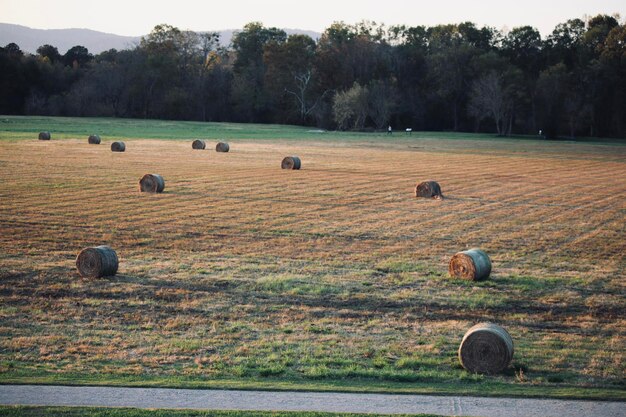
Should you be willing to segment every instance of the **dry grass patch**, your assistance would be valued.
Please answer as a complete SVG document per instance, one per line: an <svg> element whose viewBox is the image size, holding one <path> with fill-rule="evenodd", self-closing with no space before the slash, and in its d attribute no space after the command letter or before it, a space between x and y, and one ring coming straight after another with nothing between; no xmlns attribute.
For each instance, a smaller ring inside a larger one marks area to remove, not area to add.
<svg viewBox="0 0 626 417"><path fill-rule="evenodd" d="M427 141L418 149L398 143L385 149L355 142L333 145L310 142L240 142L229 158L211 158L190 149L188 141L128 140L126 153L118 154L83 141L0 141L0 376L47 372L192 378L279 378L290 380L463 381L545 385L623 387L625 330L624 275L626 188L626 150L622 147L551 145L549 149L522 151L514 142ZM523 370L523 379L511 373L493 377L474 377L459 366L456 351L466 329L481 320L504 324L516 343L513 367ZM80 279L73 265L80 248L101 244L114 245L120 260L117 276L103 279ZM447 278L447 263L455 252L473 247L484 248L494 265L488 282L464 282ZM445 201L414 199L415 178L437 178L445 187ZM146 172L159 172L169 183L161 195L140 195L135 182ZM302 156L307 169L282 171L276 161L289 153Z"/></svg>

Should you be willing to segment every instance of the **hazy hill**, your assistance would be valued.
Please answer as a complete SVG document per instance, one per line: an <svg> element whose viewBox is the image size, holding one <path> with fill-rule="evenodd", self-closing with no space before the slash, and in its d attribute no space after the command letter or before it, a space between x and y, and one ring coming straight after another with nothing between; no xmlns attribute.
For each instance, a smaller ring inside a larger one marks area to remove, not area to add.
<svg viewBox="0 0 626 417"><path fill-rule="evenodd" d="M232 39L234 32L241 31L241 29L228 29L219 31L220 35L220 42L222 46L228 46ZM282 28L288 35L297 34L302 34L307 35L316 40L321 36L321 33L313 31L307 30Z"/></svg>
<svg viewBox="0 0 626 417"><path fill-rule="evenodd" d="M38 47L47 44L57 47L60 53L64 54L67 50L76 45L85 46L91 53L96 54L114 48L119 50L133 47L140 41L141 37L123 36L86 29L35 29L20 25L0 23L0 47L12 42L17 44L25 52L35 53ZM222 30L221 35L221 44L225 46L229 45L235 30ZM319 38L320 34L316 32L296 29L283 29L289 34L295 33L308 35L315 39Z"/></svg>
<svg viewBox="0 0 626 417"><path fill-rule="evenodd" d="M80 45L84 46L92 53L98 53L112 48L121 49L125 49L131 47L139 41L140 37L123 36L85 29L34 29L19 25L0 23L0 46L4 46L9 43L14 42L24 51L34 53L38 47L47 44L57 47L60 53L64 54L67 50L76 45Z"/></svg>

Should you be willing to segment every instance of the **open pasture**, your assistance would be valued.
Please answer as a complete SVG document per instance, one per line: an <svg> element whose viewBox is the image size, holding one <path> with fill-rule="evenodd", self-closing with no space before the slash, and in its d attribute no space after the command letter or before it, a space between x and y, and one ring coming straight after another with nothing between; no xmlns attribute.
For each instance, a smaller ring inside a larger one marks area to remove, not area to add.
<svg viewBox="0 0 626 417"><path fill-rule="evenodd" d="M489 139L483 136L371 135L290 133L274 140L249 134L227 136L230 153L214 152L218 137L210 123L195 137L207 140L207 150L192 150L190 139L125 138L126 153L110 152L111 137L99 130L64 135L62 118L50 141L40 141L21 132L2 131L0 149L0 382L70 382L185 386L288 387L482 393L624 398L626 323L625 280L626 146L618 143L603 144ZM515 342L513 366L500 376L476 376L461 369L456 352L466 329L481 321L493 321L506 327ZM483 282L463 282L447 277L448 261L456 252L478 246L488 253L494 266L490 278ZM86 246L109 245L116 250L121 262L116 277L81 279L75 268L76 255ZM414 184L431 178L441 183L444 201L414 198ZM139 180L146 173L158 173L166 180L162 194L139 193ZM301 157L302 170L280 170L281 158L292 155ZM87 136L96 131L102 138L101 145L88 145Z"/></svg>

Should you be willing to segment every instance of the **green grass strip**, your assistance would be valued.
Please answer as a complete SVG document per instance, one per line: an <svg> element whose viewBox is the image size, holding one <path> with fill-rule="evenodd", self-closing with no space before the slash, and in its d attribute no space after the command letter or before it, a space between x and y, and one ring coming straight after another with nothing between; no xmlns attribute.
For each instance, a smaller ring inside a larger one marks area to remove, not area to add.
<svg viewBox="0 0 626 417"><path fill-rule="evenodd" d="M22 406L0 406L0 415L7 417L121 417L241 417L361 417L371 417L371 414L332 413L314 412L273 412L251 411L207 411L185 410L170 410L166 409L150 410L127 408L72 407L44 407ZM438 417L435 415L420 414L410 416L421 417Z"/></svg>

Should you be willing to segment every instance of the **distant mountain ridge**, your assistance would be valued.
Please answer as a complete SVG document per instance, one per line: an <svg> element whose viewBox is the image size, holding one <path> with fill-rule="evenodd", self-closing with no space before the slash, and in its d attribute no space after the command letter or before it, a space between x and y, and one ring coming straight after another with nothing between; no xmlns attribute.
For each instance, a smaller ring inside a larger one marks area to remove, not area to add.
<svg viewBox="0 0 626 417"><path fill-rule="evenodd" d="M56 47L62 55L69 49L74 46L79 45L85 46L90 52L96 54L112 48L119 49L126 49L131 48L140 41L140 37L123 36L86 29L35 29L24 26L12 24L0 23L0 46L4 46L9 43L14 42L25 52L35 53L38 47L48 44Z"/></svg>
<svg viewBox="0 0 626 417"><path fill-rule="evenodd" d="M0 23L0 46L4 46L10 43L16 43L23 51L35 54L38 47L47 44L54 46L63 54L72 47L78 45L86 47L90 53L95 54L114 48L119 50L132 48L140 42L141 37L125 36L85 29L35 29L20 25ZM220 30L220 44L225 47L230 44L233 34L241 29ZM288 35L295 34L305 34L317 40L322 35L318 32L296 29L283 29Z"/></svg>

